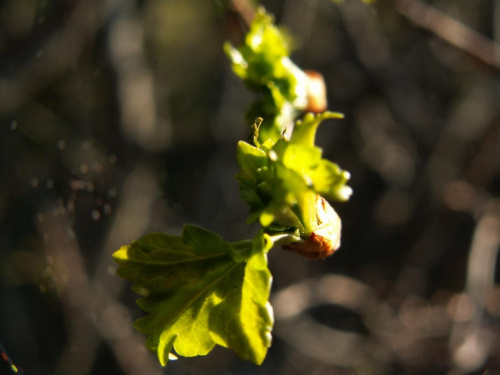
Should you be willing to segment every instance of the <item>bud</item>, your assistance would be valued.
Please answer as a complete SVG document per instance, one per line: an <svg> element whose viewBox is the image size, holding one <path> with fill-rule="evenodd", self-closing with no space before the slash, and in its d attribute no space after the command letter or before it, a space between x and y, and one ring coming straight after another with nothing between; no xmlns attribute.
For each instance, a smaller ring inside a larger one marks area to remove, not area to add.
<svg viewBox="0 0 500 375"><path fill-rule="evenodd" d="M308 104L304 111L308 112L319 113L325 111L327 108L327 100L326 87L325 82L323 76L319 73L315 71L310 70L306 70L305 72L307 79L307 100Z"/></svg>
<svg viewBox="0 0 500 375"><path fill-rule="evenodd" d="M317 227L308 237L301 241L282 246L283 249L295 252L309 259L323 259L333 254L340 246L341 220L329 203L322 196L316 195L316 217Z"/></svg>

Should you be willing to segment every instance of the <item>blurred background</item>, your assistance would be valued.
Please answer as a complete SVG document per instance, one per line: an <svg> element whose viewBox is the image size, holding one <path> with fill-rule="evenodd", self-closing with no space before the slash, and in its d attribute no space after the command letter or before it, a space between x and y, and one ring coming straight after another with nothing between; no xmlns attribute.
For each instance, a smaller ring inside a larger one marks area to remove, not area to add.
<svg viewBox="0 0 500 375"><path fill-rule="evenodd" d="M327 84L329 109L346 114L345 120L324 122L317 137L326 157L351 172L354 194L348 203L333 204L343 220L342 247L332 258L315 262L276 248L268 256L274 279L272 297L276 317L273 344L260 367L239 360L231 351L219 348L206 357L182 358L161 369L155 355L144 348L144 336L133 331L132 322L141 315L129 284L117 277L111 253L146 233L157 230L179 235L184 223L201 225L234 241L252 236L257 229L246 225L247 208L239 198L235 144L249 135L243 116L254 98L233 74L221 47L224 41L241 42L254 4L244 0L3 0L0 5L0 309L1 374L14 373L11 364L28 374L500 374L500 277L497 257L500 240L500 0L380 0L367 5L358 0L270 0L260 2L294 35L297 47L291 58L302 68L321 71Z"/></svg>

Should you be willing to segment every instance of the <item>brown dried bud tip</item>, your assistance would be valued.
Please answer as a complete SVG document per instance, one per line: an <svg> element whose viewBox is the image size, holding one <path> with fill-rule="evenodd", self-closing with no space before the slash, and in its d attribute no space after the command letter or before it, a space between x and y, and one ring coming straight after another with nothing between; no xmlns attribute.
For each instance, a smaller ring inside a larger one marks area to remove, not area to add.
<svg viewBox="0 0 500 375"><path fill-rule="evenodd" d="M283 249L292 251L310 259L323 259L333 254L340 246L341 221L339 216L325 199L319 195L316 196L316 218L318 227L314 230L308 238L303 241L281 246Z"/></svg>
<svg viewBox="0 0 500 375"><path fill-rule="evenodd" d="M319 73L308 69L305 73L307 77L307 97L308 103L305 109L306 112L320 113L327 109L327 100L326 87L323 76Z"/></svg>

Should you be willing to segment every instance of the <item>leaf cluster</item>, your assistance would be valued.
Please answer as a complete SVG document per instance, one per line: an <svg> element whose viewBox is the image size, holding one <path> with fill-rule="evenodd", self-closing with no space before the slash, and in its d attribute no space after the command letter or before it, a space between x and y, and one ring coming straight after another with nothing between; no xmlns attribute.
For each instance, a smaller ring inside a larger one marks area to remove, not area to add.
<svg viewBox="0 0 500 375"><path fill-rule="evenodd" d="M336 164L322 157L322 150L315 145L315 136L317 128L322 121L329 118L343 118L341 114L330 112L326 112L320 115L307 114L303 120L297 122L290 140L286 139L286 134L276 142L268 140L262 144L258 143L254 146L244 141L238 142L237 159L241 171L237 176L240 183L241 197L251 208L249 221L258 221L264 227L269 227L273 232L286 230L293 231L297 230L300 237L308 237L317 227L315 204L316 194L332 200L346 201L353 191L346 184L350 176L348 172L344 171Z"/></svg>
<svg viewBox="0 0 500 375"><path fill-rule="evenodd" d="M316 130L323 120L344 117L339 113L325 112L319 115L308 114L293 126L296 115L306 107L308 78L290 59L290 37L273 24L273 18L261 9L257 14L243 45L237 49L226 43L225 49L232 63L233 69L251 89L261 93L262 99L254 107L267 121L258 118L253 126L253 144L240 141L237 148L237 160L241 171L237 176L240 186L242 199L250 206L249 222L257 221L263 226L253 239L230 243L214 233L192 225L185 226L181 237L160 233L149 234L115 252L113 256L118 265L118 275L133 282L133 290L143 297L136 302L148 315L135 321L135 328L148 336L147 347L156 352L162 366L178 355L189 357L208 354L216 344L233 349L239 357L257 364L262 363L270 346L273 321L272 309L268 301L271 282L271 275L267 267L267 252L275 245L279 244L308 258L319 259L330 255L340 246L340 218L324 198L343 201L348 199L352 191L346 184L350 176L337 165L323 158L321 149L315 145Z"/></svg>
<svg viewBox="0 0 500 375"><path fill-rule="evenodd" d="M229 43L225 43L224 49L232 64L233 71L240 77L250 90L261 94L261 99L255 103L249 111L248 116L253 119L258 116L266 117L266 123L260 131L260 140L264 141L268 139L277 140L288 125L292 124L297 112L305 108L307 104L307 78L304 72L293 63L289 57L291 50L291 38L285 30L274 25L274 18L260 7L245 38L244 44L236 48Z"/></svg>

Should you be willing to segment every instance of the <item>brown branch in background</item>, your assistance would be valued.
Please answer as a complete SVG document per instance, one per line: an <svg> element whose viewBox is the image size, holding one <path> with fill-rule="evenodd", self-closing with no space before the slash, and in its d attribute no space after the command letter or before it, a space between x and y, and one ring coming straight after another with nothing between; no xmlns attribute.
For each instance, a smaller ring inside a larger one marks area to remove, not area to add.
<svg viewBox="0 0 500 375"><path fill-rule="evenodd" d="M233 9L237 12L247 25L250 25L255 15L256 9L253 3L249 0L231 0L231 5Z"/></svg>
<svg viewBox="0 0 500 375"><path fill-rule="evenodd" d="M0 113L14 111L29 101L55 79L59 77L77 64L87 43L94 37L101 24L101 20L95 15L99 3L94 0L77 2L67 20L38 50L37 54L25 61L20 67L16 67L12 75L0 78Z"/></svg>
<svg viewBox="0 0 500 375"><path fill-rule="evenodd" d="M436 347L429 344L436 340L447 338L452 321L446 312L447 303L440 302L431 304L426 300L415 295L407 295L401 304L395 308L387 299L379 299L375 289L357 280L344 276L331 274L318 279L300 281L276 293L272 298L276 320L275 334L295 351L317 362L333 366L354 367L362 363L368 363L374 368L382 368L392 362L399 362L405 366L413 366L416 360L429 366L435 361ZM309 316L308 309L326 305L339 306L359 316L371 332L371 336L366 336L358 332L343 331L316 321Z"/></svg>
<svg viewBox="0 0 500 375"><path fill-rule="evenodd" d="M128 140L136 143L144 149L153 151L164 150L170 141L170 127L167 121L163 121L158 117L155 99L155 78L145 56L144 37L144 26L140 18L126 7L117 6L116 9L107 10L115 16L108 15L109 41L109 52L116 75L122 132Z"/></svg>
<svg viewBox="0 0 500 375"><path fill-rule="evenodd" d="M116 269L116 263L113 261L112 254L122 246L126 244L130 243L143 235L147 231L151 224L151 219L157 198L157 192L158 182L153 170L143 163L139 162L134 166L124 182L120 191L121 198L119 204L114 208L115 213L102 246L93 281L106 286L107 291L114 295L118 295L125 284L124 280L116 276L115 273L109 271Z"/></svg>
<svg viewBox="0 0 500 375"><path fill-rule="evenodd" d="M127 177L120 192L122 198L119 204L115 209L115 214L112 221L98 261L94 278L86 281L96 291L93 298L95 302L100 298L109 301L107 305L99 303L102 308L101 313L104 317L101 321L106 328L113 321L122 321L126 316L129 320L129 311L123 311L124 307L120 307L116 301L112 302L117 297L124 286L125 282L114 274L115 266L111 254L125 243L131 242L142 235L149 225L155 198L157 182L154 176L147 167L138 163ZM66 316L69 329L69 349L64 352L61 358L59 366L59 373L63 374L76 363L80 369L90 369L94 362L96 350L103 337L116 352L122 352L117 347L127 346L126 351L134 359L134 351L146 351L143 341L134 334L134 342L127 340L116 340L114 336L118 334L121 339L122 332L107 333L102 330L95 329L96 322L86 314L72 313L71 310ZM132 324L130 319L123 334L127 337L130 333ZM82 306L86 305L78 297L84 294L77 294L78 303ZM81 266L75 267L77 277ZM87 278L83 274L80 278ZM80 251L74 250L79 255ZM72 272L70 279L74 277Z"/></svg>
<svg viewBox="0 0 500 375"><path fill-rule="evenodd" d="M418 0L390 0L396 10L416 24L432 32L449 43L473 56L479 60L497 69L500 69L500 45L490 40L471 28L455 20L444 13Z"/></svg>
<svg viewBox="0 0 500 375"><path fill-rule="evenodd" d="M66 212L59 212L55 213L49 209L42 215L43 219L38 228L44 243L43 250L50 264L45 273L50 286L48 290L55 292L59 297L63 306L69 330L69 339L70 343L61 357L56 373L65 374L86 374L91 370L93 362L88 356L94 357L96 353L95 349L99 339L93 332L98 332L107 341L123 371L128 374L160 374L161 370L154 358L145 348L143 336L134 331L131 323L132 319L128 309L120 303L100 285L89 280L81 253L72 230L72 224Z"/></svg>
<svg viewBox="0 0 500 375"><path fill-rule="evenodd" d="M470 250L467 268L466 292L457 303L456 314L469 310L472 318L465 322L455 321L450 336L450 346L457 371L469 373L476 371L484 364L491 352L495 340L488 322L483 313L488 304L488 298L495 289L495 269L500 243L500 203L495 199L491 199L488 203L483 216L478 220Z"/></svg>
<svg viewBox="0 0 500 375"><path fill-rule="evenodd" d="M276 318L279 323L275 328L275 335L296 351L318 362L330 365L351 367L364 360L369 354L362 335L354 332L344 332L317 322L305 313L308 308L324 304L336 304L345 308L361 314L370 306L373 310L380 305L371 288L351 278L338 275L328 275L318 280L304 280L296 283L276 293L272 298Z"/></svg>

